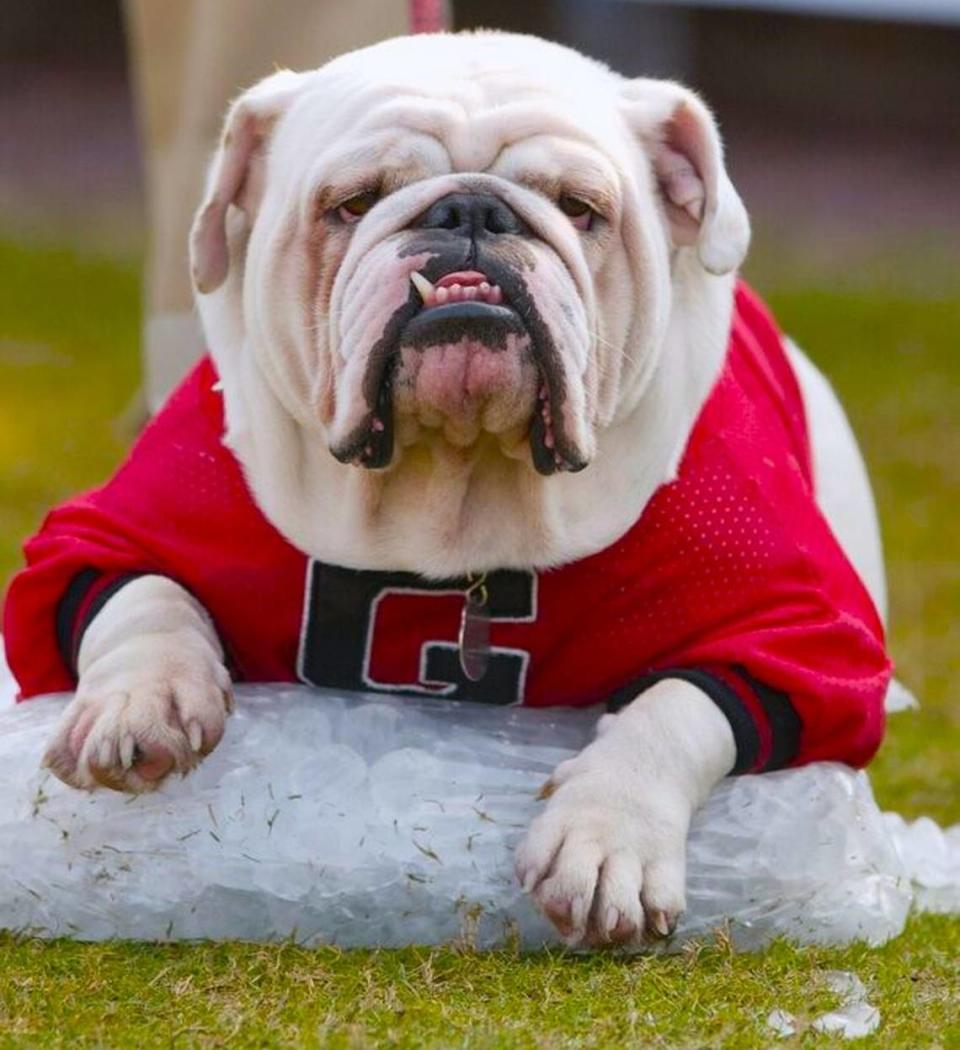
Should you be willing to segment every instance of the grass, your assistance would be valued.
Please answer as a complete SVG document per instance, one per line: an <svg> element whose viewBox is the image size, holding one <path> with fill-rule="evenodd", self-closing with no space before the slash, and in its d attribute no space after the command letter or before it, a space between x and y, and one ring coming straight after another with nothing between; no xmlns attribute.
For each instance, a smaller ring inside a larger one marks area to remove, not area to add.
<svg viewBox="0 0 960 1050"><path fill-rule="evenodd" d="M47 509L66 495L104 479L121 456L126 442L121 419L137 388L138 365L135 350L138 339L139 314L138 271L135 264L79 257L70 249L32 248L0 240L0 445L0 585L20 563L19 543L30 535Z"/></svg>
<svg viewBox="0 0 960 1050"><path fill-rule="evenodd" d="M884 1018L871 1047L960 1047L958 968L960 919L918 916L900 939L883 948L799 949L782 943L759 955L733 956L723 940L679 957L629 960L550 953L522 956L507 952L480 955L444 950L361 952L238 945L87 945L0 938L0 1046L366 1046L562 1047L569 1046L758 1047L776 1042L763 1023L772 1008L788 1009L805 1023L837 1001L822 978L829 969L854 970ZM943 823L960 820L960 715L955 692L960 670L960 533L955 522L960 496L960 354L960 284L934 297L781 277L765 290L782 323L826 368L850 410L875 478L888 551L892 612L891 644L901 675L923 700L922 711L896 716L872 773L880 803L909 815L930 814ZM19 564L19 544L58 498L104 478L123 453L137 380L138 272L134 264L0 241L0 582ZM786 1046L831 1046L834 1038L802 1029Z"/></svg>
<svg viewBox="0 0 960 1050"><path fill-rule="evenodd" d="M488 1047L756 1047L771 1044L764 1020L775 1007L794 1013L803 1025L838 1002L822 981L825 970L840 968L857 971L885 1018L883 1034L873 1045L916 1048L959 1045L960 1023L950 1008L951 979L960 947L960 928L924 919L915 922L910 937L875 951L857 945L842 951L800 950L780 943L759 957L734 955L722 944L670 959L622 959L547 953L519 957L508 952L464 956L448 950L338 951L244 945L91 947L74 944L11 943L0 958L0 1017L7 1016L8 1040L18 1031L31 1046L77 1045L79 1035L93 1045L168 1046L174 1042L241 1047L297 1046ZM828 1045L830 1039L812 1032L800 1035L793 1045Z"/></svg>

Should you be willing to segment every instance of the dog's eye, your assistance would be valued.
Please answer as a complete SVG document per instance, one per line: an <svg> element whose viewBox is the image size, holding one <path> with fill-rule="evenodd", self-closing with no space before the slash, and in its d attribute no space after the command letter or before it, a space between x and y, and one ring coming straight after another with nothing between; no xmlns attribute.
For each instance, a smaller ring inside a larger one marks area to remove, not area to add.
<svg viewBox="0 0 960 1050"><path fill-rule="evenodd" d="M370 190L354 196L342 202L337 209L338 216L344 223L353 223L357 222L372 209L379 199L379 192L375 190Z"/></svg>
<svg viewBox="0 0 960 1050"><path fill-rule="evenodd" d="M562 213L568 217L576 228L582 230L588 230L592 224L595 213L590 205L579 198L569 195L564 195L559 198L557 204Z"/></svg>

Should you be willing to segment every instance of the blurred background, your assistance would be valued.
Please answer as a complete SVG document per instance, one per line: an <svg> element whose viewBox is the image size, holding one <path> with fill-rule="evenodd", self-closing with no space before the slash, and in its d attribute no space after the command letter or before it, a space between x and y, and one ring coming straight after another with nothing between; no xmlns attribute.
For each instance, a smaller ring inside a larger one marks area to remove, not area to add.
<svg viewBox="0 0 960 1050"><path fill-rule="evenodd" d="M537 33L577 47L627 74L673 76L701 90L721 118L733 174L756 219L762 244L789 236L791 261L848 269L889 248L888 263L894 266L904 245L950 254L956 248L960 217L956 191L960 145L960 0L715 0L711 3L650 3L625 0L458 0L447 8L455 28L494 27ZM340 48L328 38L330 23L362 21L364 4L319 0L133 0L35 0L2 5L0 12L0 223L6 230L128 254L143 248L145 195L138 140L138 69L131 59L124 19L140 35L138 61L176 50L164 33L171 9L190 8L225 11L216 28L231 40L235 82L211 61L199 71L171 69L170 80L192 78L191 92L204 92L209 80L223 80L223 99L198 135L215 136L223 104L247 82L293 57L313 56L314 65ZM295 46L279 30L262 42L264 19L230 16L243 8L272 10L269 24L282 23L285 8L296 26L309 8L344 12L316 27L314 41L300 24ZM372 8L390 13L340 33L345 47L401 29L405 4L383 0ZM176 119L178 99L170 90L162 122ZM203 20L183 14L179 20L200 32ZM918 278L913 261L903 269Z"/></svg>
<svg viewBox="0 0 960 1050"><path fill-rule="evenodd" d="M960 733L960 498L960 0L715 0L701 3L604 0L457 0L449 4L414 2L421 26L444 17L454 28L495 27L537 33L578 47L628 74L675 76L700 90L716 111L726 140L731 173L754 219L755 243L745 274L769 300L781 321L831 377L850 411L875 479L891 572L892 646L902 677L922 696L923 711L897 720L877 768L882 803L960 820L956 756ZM403 30L412 12L402 0L34 0L0 6L0 588L19 562L19 545L54 502L110 473L154 401L198 347L183 299L186 280L185 224L198 197L200 174L228 98L276 65L314 66L336 51Z"/></svg>

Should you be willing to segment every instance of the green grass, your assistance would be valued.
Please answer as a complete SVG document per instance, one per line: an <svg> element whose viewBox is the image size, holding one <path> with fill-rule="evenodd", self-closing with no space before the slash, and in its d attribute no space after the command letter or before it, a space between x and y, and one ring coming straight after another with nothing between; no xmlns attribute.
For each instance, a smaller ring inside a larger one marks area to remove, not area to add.
<svg viewBox="0 0 960 1050"><path fill-rule="evenodd" d="M673 958L624 959L554 953L520 956L505 952L465 955L448 950L339 951L242 945L89 947L75 944L10 943L0 958L0 1011L11 1040L16 1032L31 1046L77 1045L79 1035L93 1045L168 1046L173 1042L240 1047L286 1046L509 1047L758 1047L774 1043L765 1030L765 1019L775 1007L791 1011L804 1024L837 1004L837 997L824 986L823 971L839 967L857 972L886 1020L875 1046L930 1047L960 1046L960 1023L949 1003L960 943L960 928L926 919L914 922L910 937L875 951L857 946L840 951L800 950L780 943L760 957L734 955L721 944ZM809 1032L792 1045L829 1045L829 1038Z"/></svg>
<svg viewBox="0 0 960 1050"><path fill-rule="evenodd" d="M884 1019L871 1047L960 1047L958 968L960 919L914 918L902 938L881 949L809 950L781 944L759 955L733 956L722 941L679 957L644 959L415 950L371 953L236 945L203 946L85 945L0 938L0 1047L5 1046L445 1046L758 1047L778 1042L763 1029L769 1010L783 1008L808 1021L836 1002L822 980L826 969L850 969L859 974ZM875 479L888 552L892 601L892 647L901 675L924 702L920 712L896 716L872 773L880 804L912 815L928 813L944 823L960 820L960 714L955 683L960 677L960 530L955 526L960 497L960 285L933 298L779 277L765 290L782 323L828 371L849 408ZM127 441L137 377L138 273L135 265L0 242L0 582L17 566L19 544L53 502L108 475ZM832 1038L803 1030L788 1046L834 1045Z"/></svg>
<svg viewBox="0 0 960 1050"><path fill-rule="evenodd" d="M138 380L139 274L135 264L78 257L74 251L25 247L0 240L0 447L0 587L20 562L19 545L36 527L46 510L66 495L103 480L121 457L127 437L122 418L134 395Z"/></svg>

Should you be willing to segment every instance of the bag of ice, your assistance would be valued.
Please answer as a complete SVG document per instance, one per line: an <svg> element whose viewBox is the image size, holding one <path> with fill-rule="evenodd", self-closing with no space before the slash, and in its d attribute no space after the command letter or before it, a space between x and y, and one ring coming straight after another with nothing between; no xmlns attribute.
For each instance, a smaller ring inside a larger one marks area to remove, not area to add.
<svg viewBox="0 0 960 1050"><path fill-rule="evenodd" d="M373 945L437 944L458 941L486 947L510 942L532 947L556 942L556 935L522 895L512 876L512 852L537 807L535 794L553 767L588 740L599 712L490 707L437 700L334 694L289 685L238 688L237 712L222 743L197 772L142 798L74 791L39 769L40 756L66 698L52 697L0 708L0 927L40 935L82 938L297 940L306 944ZM911 887L864 775L834 764L729 780L718 788L693 824L689 847L688 907L672 946L724 926L739 947L756 947L781 934L800 942L884 941L901 931L912 897ZM12 683L0 665L0 693L12 697Z"/></svg>

